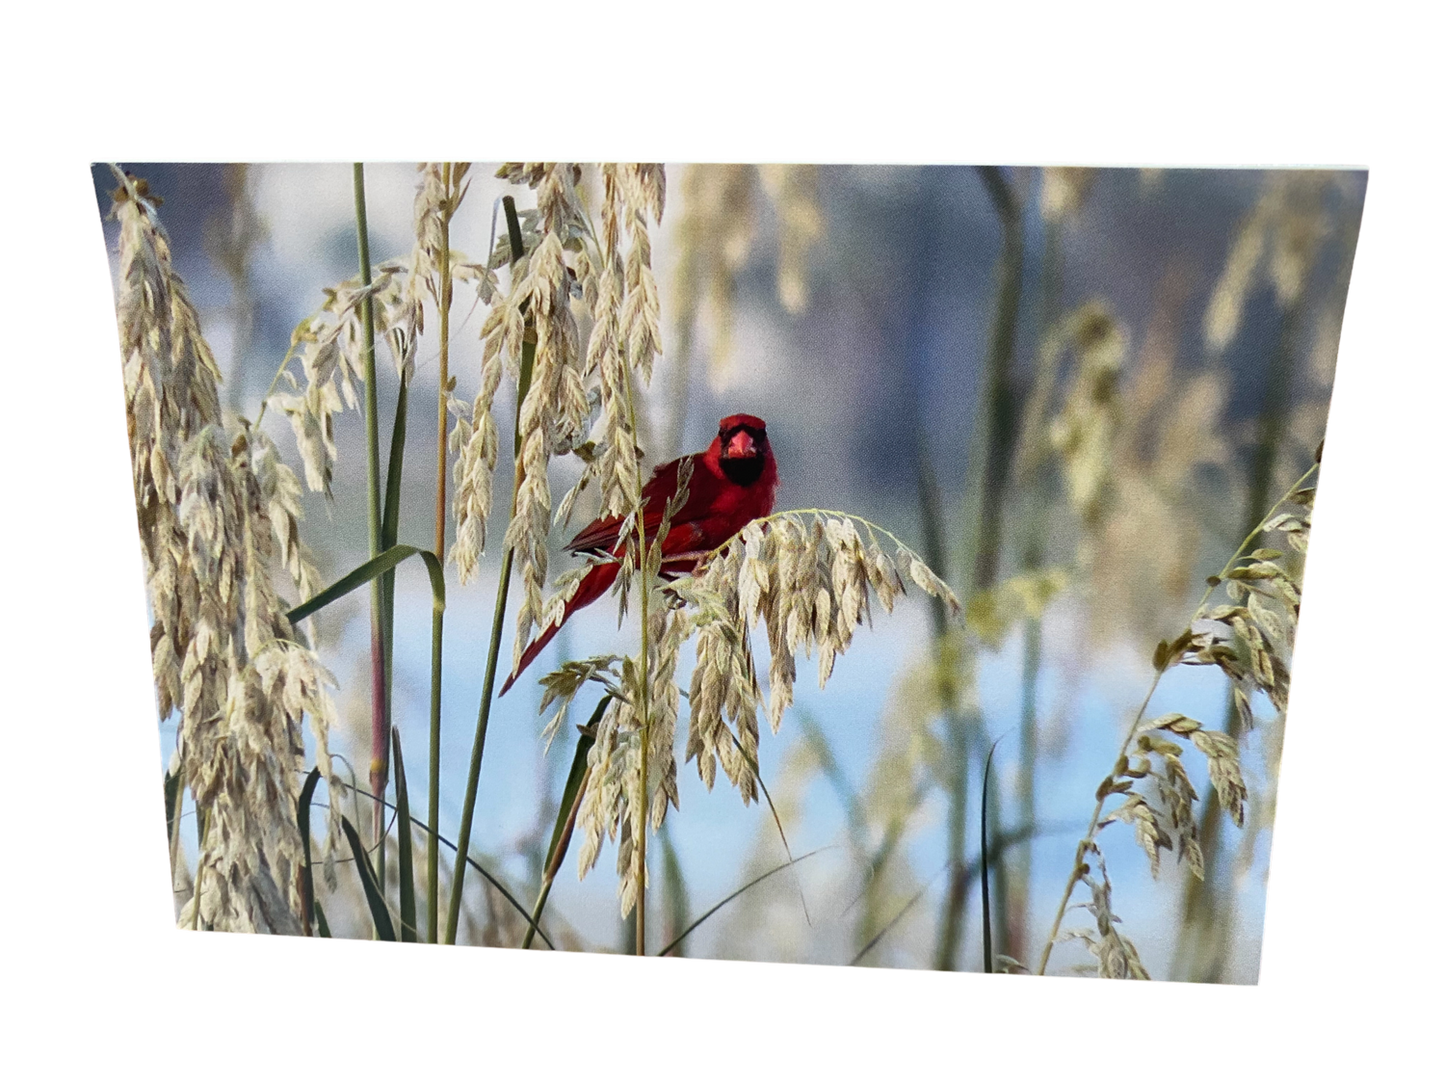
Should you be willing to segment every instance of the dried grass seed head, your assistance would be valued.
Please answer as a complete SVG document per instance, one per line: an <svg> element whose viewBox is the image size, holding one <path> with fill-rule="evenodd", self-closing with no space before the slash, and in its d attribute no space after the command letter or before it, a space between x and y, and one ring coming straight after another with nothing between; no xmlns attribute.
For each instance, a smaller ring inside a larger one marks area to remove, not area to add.
<svg viewBox="0 0 1445 1084"><path fill-rule="evenodd" d="M121 224L118 318L139 523L149 597L155 618L151 639L159 706L164 715L178 709L177 764L206 820L193 897L182 912L183 925L198 917L211 928L299 932L296 878L301 852L294 816L303 718L309 715L317 740L317 764L331 777L326 741L332 714L323 686L329 678L310 652L291 641L292 631L271 580L272 560L278 556L301 589L314 575L299 541L299 485L270 444L242 420L223 426L216 391L219 375L185 287L171 264L169 245L145 185L115 171L121 185L113 209Z"/></svg>

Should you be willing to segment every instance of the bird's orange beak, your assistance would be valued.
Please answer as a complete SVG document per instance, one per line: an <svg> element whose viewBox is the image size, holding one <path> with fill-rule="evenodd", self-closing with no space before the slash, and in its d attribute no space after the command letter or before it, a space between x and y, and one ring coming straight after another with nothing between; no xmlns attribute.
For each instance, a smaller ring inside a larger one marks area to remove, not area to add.
<svg viewBox="0 0 1445 1084"><path fill-rule="evenodd" d="M726 446L722 451L722 455L727 458L751 458L760 454L758 446L751 434L745 429L739 429L729 439Z"/></svg>

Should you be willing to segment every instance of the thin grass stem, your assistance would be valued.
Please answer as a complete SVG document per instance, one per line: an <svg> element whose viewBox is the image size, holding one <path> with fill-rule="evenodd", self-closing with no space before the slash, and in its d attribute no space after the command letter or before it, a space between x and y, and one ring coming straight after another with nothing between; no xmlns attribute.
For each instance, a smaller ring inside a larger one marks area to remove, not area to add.
<svg viewBox="0 0 1445 1084"><path fill-rule="evenodd" d="M447 198L441 215L442 249L440 274L438 427L435 505L435 554L446 554L446 534L448 399L450 392L449 355L450 313L453 297L453 288L450 258L450 223L453 203ZM432 698L429 743L428 823L431 830L427 842L427 890L428 942L435 944L439 940L439 858L435 833L439 826L440 729L440 680L441 656L438 650L432 658ZM450 198L454 165L448 163L443 166L443 184ZM436 614L433 622L439 624L441 616Z"/></svg>
<svg viewBox="0 0 1445 1084"><path fill-rule="evenodd" d="M368 482L367 487L369 556L375 559L382 551L382 509L376 376L374 315L372 300L368 293L361 305L363 341L364 392ZM374 793L384 794L389 740L389 707L387 703L385 634L383 630L383 589L380 582L373 580L371 588L372 660L372 733L370 781ZM360 276L363 290L372 284L363 163L353 164L353 191ZM382 807L374 806L373 829L376 838L384 843ZM384 871L384 848L379 856L378 867Z"/></svg>
<svg viewBox="0 0 1445 1084"><path fill-rule="evenodd" d="M824 851L834 849L831 845L813 850L779 865L756 877L730 894L706 911L686 927L687 928L656 954L660 957L669 955L693 932L705 921L718 911L753 887L774 875Z"/></svg>
<svg viewBox="0 0 1445 1084"><path fill-rule="evenodd" d="M1107 788L1101 788L1086 831L1077 848L1073 868L1042 951L1037 974L1044 974L1073 890L1084 875L1084 856L1098 829L1103 806L1109 794ZM1307 469L1247 534L1216 576L1212 577L1185 627L1191 627L1204 611L1210 597L1230 569L1278 510L1310 477L1318 468L1317 461ZM1156 669L1153 680L1126 733L1115 761L1125 759L1155 692L1169 665Z"/></svg>
<svg viewBox="0 0 1445 1084"><path fill-rule="evenodd" d="M504 884L476 860L468 856L465 862L495 888L524 920L528 920L529 913ZM342 783L344 788L352 791L353 795L375 800L375 796L353 784ZM439 833L435 836L440 844L457 852L457 844L445 836ZM429 832L428 826L419 818L411 816L411 824ZM542 930L537 931L548 948L555 949L554 945ZM396 812L396 807L383 799L382 804L386 809ZM326 808L322 803L313 802L313 807ZM350 859L337 860L339 864Z"/></svg>
<svg viewBox="0 0 1445 1084"><path fill-rule="evenodd" d="M460 915L468 852L480 773L493 697L502 632L514 554L509 545L503 553L476 727L459 832L458 853L448 908L445 943L454 944ZM520 423L522 406L530 389L536 350L536 339L534 333L526 337L523 345L514 423L514 466L510 517L516 514L518 492L522 478L521 437ZM508 196L503 198L514 264L523 255L521 230L513 199Z"/></svg>
<svg viewBox="0 0 1445 1084"><path fill-rule="evenodd" d="M646 955L646 835L650 812L648 786L650 729L649 686L649 598L651 591L650 557L646 537L643 511L642 478L640 472L636 476L637 489L634 499L636 531L641 566L639 579L641 642L639 659L640 723L641 756L640 763L640 810L634 843L636 856L637 899L634 908L636 919L636 956ZM633 384L630 366L623 365L629 425L633 433L637 431ZM660 563L662 538L659 532L657 545Z"/></svg>

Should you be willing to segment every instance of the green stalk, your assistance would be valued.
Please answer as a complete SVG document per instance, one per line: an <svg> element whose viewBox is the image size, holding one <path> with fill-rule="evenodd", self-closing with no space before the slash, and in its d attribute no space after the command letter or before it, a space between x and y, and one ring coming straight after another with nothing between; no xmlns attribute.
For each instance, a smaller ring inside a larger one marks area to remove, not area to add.
<svg viewBox="0 0 1445 1084"><path fill-rule="evenodd" d="M1000 563L1002 507L1009 458L1017 425L1009 380L1021 297L1023 242L1021 204L1006 175L996 167L979 167L977 171L997 212L1003 232L1003 243L997 265L997 286L984 383L980 393L971 440L965 503L965 549L962 569L972 569L969 596L994 585ZM968 883L964 861L964 832L967 806L968 734L970 721L955 708L956 700L949 698L946 725L953 772L949 796L948 852L950 876L939 924L940 932L934 967L940 970L952 970L955 964L962 933ZM1006 900L1006 885L1000 876L999 897Z"/></svg>
<svg viewBox="0 0 1445 1084"><path fill-rule="evenodd" d="M1034 372L1019 445L1015 454L1015 484L1022 493L1021 525L1023 533L1021 561L1024 572L1035 572L1043 566L1045 533L1043 484L1038 467L1040 457L1031 445L1043 439L1040 422L1052 403L1058 356L1047 346L1057 320L1061 274L1060 223L1046 222ZM1022 823L1033 823L1036 816L1036 786L1038 751L1038 696L1042 658L1042 618L1030 616L1025 621L1020 720L1019 817ZM1017 861L1018 886L1010 901L1010 915L1004 926L1006 954L1023 959L1030 909L1030 885L1032 866L1032 839L1022 843Z"/></svg>
<svg viewBox="0 0 1445 1084"><path fill-rule="evenodd" d="M966 740L967 722L957 709L957 656L947 632L947 612L942 600L934 599L931 605L935 688L942 709L944 737L949 753L941 782L949 797L947 848L952 875L939 918L940 937L935 952L935 968L952 969L962 922L963 814L967 780ZM924 559L946 582L949 576L940 498L922 418L922 392L915 362L925 353L922 341L924 285L921 276L904 295L911 299L910 310L904 314L905 339L904 348L913 387L909 402L914 440L915 473ZM914 266L924 269L937 259L937 235L924 227L913 241L918 252ZM858 927L860 938L871 920L875 879L870 879L866 893L868 901ZM982 456L972 452L967 460L971 477L977 475ZM932 212L933 187L925 187L926 211ZM978 487L972 482L966 489L971 493ZM969 568L972 562L966 559L960 567ZM975 423L974 445L980 425Z"/></svg>
<svg viewBox="0 0 1445 1084"><path fill-rule="evenodd" d="M382 513L375 355L374 317L372 301L369 296L362 301L363 357L365 392L365 416L367 447L369 556L375 559L382 551ZM373 794L384 795L387 779L388 736L390 728L386 676L386 638L384 630L384 592L380 582L374 580L371 587L372 654L372 745L369 777ZM356 162L353 166L353 188L360 277L364 288L372 283L363 164ZM383 877L385 860L384 817L382 805L374 805L373 834L380 847L377 864Z"/></svg>
<svg viewBox="0 0 1445 1084"><path fill-rule="evenodd" d="M431 684L429 710L429 735L430 733L427 855L428 899L428 942L435 944L438 939L438 855L440 746L443 624L445 604L444 595L439 604L434 596L432 624ZM441 555L437 555L438 565L438 579L442 581Z"/></svg>
<svg viewBox="0 0 1445 1084"><path fill-rule="evenodd" d="M1036 783L1038 756L1038 694L1042 657L1042 618L1029 617L1025 622L1020 719L1020 762L1018 792L1018 816L1022 823L1033 823L1036 816ZM1032 841L1025 841L1017 858L1017 886L1010 900L1010 909L1004 927L1006 953L1021 960L1026 949L1032 864Z"/></svg>
<svg viewBox="0 0 1445 1084"><path fill-rule="evenodd" d="M980 415L987 409L987 456L980 495L979 542L975 555L974 588L979 591L991 587L996 580L1001 548L1002 503L1006 488L1009 462L1017 429L1015 399L1011 393L1010 378L1022 289L1023 248L1023 223L1020 202L1008 180L997 167L980 167L979 171L996 209L1003 231L1003 247L999 257L997 293L991 333L986 381Z"/></svg>
<svg viewBox="0 0 1445 1084"><path fill-rule="evenodd" d="M288 612L287 617L293 625L366 583L374 584L391 575L396 566L410 556L422 557L429 577L433 603L430 719L432 734L439 733L443 619L445 608L445 582L441 561L433 554L410 545L391 545L384 553L364 564ZM409 812L404 812L402 823L405 830L400 842L402 909L405 940L415 940L414 901L408 909L408 897L412 892L412 868ZM400 790L406 786L401 763L399 737L394 734L397 746L399 806L406 807L405 797ZM436 835L434 825L428 825L428 852L434 851ZM384 796L373 795L373 801L379 800L383 815L386 807Z"/></svg>
<svg viewBox="0 0 1445 1084"><path fill-rule="evenodd" d="M500 645L514 554L509 546L504 552L496 597L481 698L459 831L458 856L448 908L445 943L454 944L459 917L468 851L480 772L494 691ZM522 379L518 394L518 425L520 418L520 407L530 383L535 356L535 343L524 343L521 375ZM520 483L521 467L519 457L514 476L511 514L515 515L517 491Z"/></svg>
<svg viewBox="0 0 1445 1084"><path fill-rule="evenodd" d="M964 875L964 838L967 789L967 735L969 721L958 708L959 694L956 681L956 657L947 633L947 608L942 599L931 599L932 633L937 666L935 678L940 701L944 708L944 724L951 768L948 784L949 805L947 835L950 875L940 924L941 932L936 950L935 969L952 971L962 930L966 883ZM918 429L917 473L924 559L942 577L948 576L938 489L921 429Z"/></svg>
<svg viewBox="0 0 1445 1084"><path fill-rule="evenodd" d="M449 316L453 293L450 263L450 225L451 211L450 192L453 166L449 163L444 166L444 185L449 195L442 214L442 254L440 304L440 344L438 412L437 471L435 507L435 553L444 560L446 552L446 534L448 398L450 389L449 360ZM439 649L433 657L431 720L429 750L427 874L428 942L437 944L439 929L439 859L436 833L439 827L440 724L440 677L441 659ZM436 613L433 622L439 624L441 617ZM439 646L441 640L438 634L434 639Z"/></svg>
<svg viewBox="0 0 1445 1084"><path fill-rule="evenodd" d="M999 258L998 294L990 345L989 398L989 447L984 469L984 486L981 494L980 541L975 557L974 591L983 591L995 586L1002 560L1003 512L1009 470L1020 429L1018 399L1011 379L1022 295L1024 241L1022 200L1000 170L982 170L1003 229L1003 248ZM1008 912L1013 888L1008 869L995 857L994 886L999 916ZM996 789L992 794L985 787L983 799L998 819L1000 797ZM1015 952L1006 922L998 924L1006 954ZM985 926L985 941L989 941L990 927ZM986 854L982 857L986 868L990 860ZM991 954L984 969L991 970Z"/></svg>
<svg viewBox="0 0 1445 1084"><path fill-rule="evenodd" d="M448 908L445 943L454 945L459 918L480 771L493 696L502 631L514 554L510 546L504 550L497 592L481 697L458 838L457 858ZM515 515L522 470L520 456L522 441L520 426L521 407L530 389L536 350L535 335L530 335L523 345L514 427L514 473L510 517ZM523 254L521 232L514 201L509 196L503 198L514 264Z"/></svg>

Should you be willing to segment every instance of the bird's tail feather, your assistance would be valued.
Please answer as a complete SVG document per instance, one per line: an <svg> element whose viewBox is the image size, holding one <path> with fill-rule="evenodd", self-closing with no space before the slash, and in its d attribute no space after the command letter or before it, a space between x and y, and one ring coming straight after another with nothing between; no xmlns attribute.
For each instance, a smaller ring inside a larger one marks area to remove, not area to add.
<svg viewBox="0 0 1445 1084"><path fill-rule="evenodd" d="M561 620L542 631L526 648L513 671L504 683L498 696L505 695L520 675L547 646L574 612L602 597L615 581L620 567L616 561L606 561L595 565L580 581L577 591L567 603Z"/></svg>

